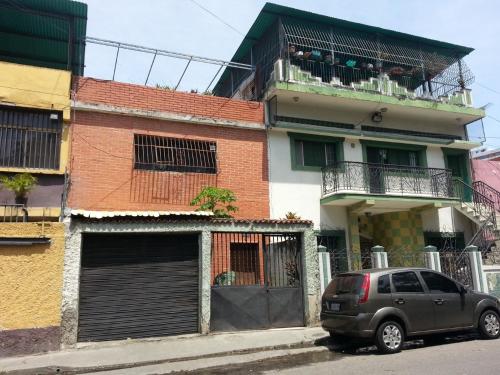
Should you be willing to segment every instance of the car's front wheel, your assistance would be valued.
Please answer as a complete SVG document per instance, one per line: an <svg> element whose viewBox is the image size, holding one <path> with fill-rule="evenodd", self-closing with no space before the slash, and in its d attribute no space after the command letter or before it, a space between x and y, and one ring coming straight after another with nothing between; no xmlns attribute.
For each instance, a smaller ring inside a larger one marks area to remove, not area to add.
<svg viewBox="0 0 500 375"><path fill-rule="evenodd" d="M485 339L497 339L500 335L500 318L498 313L492 310L487 310L481 315L478 326L481 337Z"/></svg>
<svg viewBox="0 0 500 375"><path fill-rule="evenodd" d="M379 351L382 353L390 354L399 352L402 348L404 341L404 332L400 324L396 322L392 321L386 321L379 326L376 333L375 339L375 343Z"/></svg>

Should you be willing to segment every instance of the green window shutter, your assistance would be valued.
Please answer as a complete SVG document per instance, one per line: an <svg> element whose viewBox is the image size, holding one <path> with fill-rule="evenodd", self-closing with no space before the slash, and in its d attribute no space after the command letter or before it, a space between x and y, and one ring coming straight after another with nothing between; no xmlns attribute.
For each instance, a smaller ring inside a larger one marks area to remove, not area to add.
<svg viewBox="0 0 500 375"><path fill-rule="evenodd" d="M325 148L323 143L307 141L303 141L304 166L316 166L320 167L325 166L326 161Z"/></svg>

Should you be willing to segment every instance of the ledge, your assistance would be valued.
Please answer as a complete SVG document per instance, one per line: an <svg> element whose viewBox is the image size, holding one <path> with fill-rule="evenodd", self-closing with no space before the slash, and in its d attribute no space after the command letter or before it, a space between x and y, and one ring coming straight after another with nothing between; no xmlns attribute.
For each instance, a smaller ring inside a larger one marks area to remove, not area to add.
<svg viewBox="0 0 500 375"><path fill-rule="evenodd" d="M306 93L317 94L334 97L338 97L348 99L360 100L373 102L381 104L392 104L424 109L464 114L466 115L484 117L486 112L483 109L461 106L429 100L402 98L363 91L358 91L332 86L322 86L310 85L303 83L295 83L279 81L272 81L267 89L274 88L279 90L283 90Z"/></svg>

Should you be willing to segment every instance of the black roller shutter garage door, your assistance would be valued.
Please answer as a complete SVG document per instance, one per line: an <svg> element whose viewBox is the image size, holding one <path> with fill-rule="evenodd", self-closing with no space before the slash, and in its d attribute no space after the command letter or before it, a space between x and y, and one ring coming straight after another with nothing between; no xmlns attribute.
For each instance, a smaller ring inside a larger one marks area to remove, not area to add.
<svg viewBox="0 0 500 375"><path fill-rule="evenodd" d="M190 234L175 235L153 234L83 234L80 286L78 341L97 341L172 335L198 332L198 236Z"/></svg>

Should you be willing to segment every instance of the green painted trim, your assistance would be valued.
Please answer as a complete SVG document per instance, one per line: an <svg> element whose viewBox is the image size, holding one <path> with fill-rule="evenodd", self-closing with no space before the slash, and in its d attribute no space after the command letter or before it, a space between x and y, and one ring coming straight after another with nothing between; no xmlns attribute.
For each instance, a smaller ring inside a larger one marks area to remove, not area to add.
<svg viewBox="0 0 500 375"><path fill-rule="evenodd" d="M415 202L424 201L433 203L438 204L446 203L455 204L459 202L459 198L448 198L438 199L430 197L420 197L408 198L404 197L387 195L381 196L374 195L368 194L352 194L345 193L341 194L336 194L326 197L320 199L320 204L326 204L333 201L345 199L364 199L362 200L371 199L377 201L400 201Z"/></svg>
<svg viewBox="0 0 500 375"><path fill-rule="evenodd" d="M462 164L462 168L466 168L465 169L467 176L463 179L466 184L471 185L472 180L471 175L470 163L469 162L470 158L469 154L469 150L457 149L448 148L444 147L440 147L443 153L445 165L445 169L449 169L448 165L448 161L447 157L452 156L463 155Z"/></svg>
<svg viewBox="0 0 500 375"><path fill-rule="evenodd" d="M290 144L291 164L291 169L294 170L320 172L322 171L322 167L310 166L304 166L299 164L296 159L295 145L295 141L300 140L335 144L335 149L336 157L338 161L344 161L344 155L343 146L344 138L340 137L323 136L319 135L299 133L287 132L287 134L289 137Z"/></svg>
<svg viewBox="0 0 500 375"><path fill-rule="evenodd" d="M479 108L465 107L446 103L417 99L401 99L396 97L384 95L375 92L371 93L360 91L349 90L333 86L323 86L309 85L301 83L295 83L275 81L270 84L270 88L275 88L279 90L284 90L305 93L317 94L342 98L375 102L379 104L390 104L401 105L410 107L457 113L474 116L485 117L485 111Z"/></svg>
<svg viewBox="0 0 500 375"><path fill-rule="evenodd" d="M395 142L403 140L405 141L409 141L446 146L453 144L466 145L471 149L480 146L480 143L469 141L451 141L447 139L438 139L405 135L380 133L365 131L362 132L358 130L340 129L329 128L315 125L311 125L292 123L281 121L279 121L271 127L279 129L286 129L298 131L329 133L327 136L331 136L336 137L340 136L353 137L362 139L362 137L377 138L383 139L385 142L389 139ZM322 135L316 134L314 134L320 136Z"/></svg>

